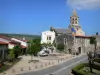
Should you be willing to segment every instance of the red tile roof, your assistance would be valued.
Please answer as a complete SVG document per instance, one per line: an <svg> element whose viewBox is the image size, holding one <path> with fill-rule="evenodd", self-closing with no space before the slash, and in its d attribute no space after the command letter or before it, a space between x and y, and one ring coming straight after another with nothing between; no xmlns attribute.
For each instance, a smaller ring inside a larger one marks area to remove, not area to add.
<svg viewBox="0 0 100 75"><path fill-rule="evenodd" d="M21 43L13 40L12 40L8 37L1 35L0 34L0 38L7 39L5 40L11 41L9 43L14 45L19 43ZM2 42L4 42L3 40Z"/></svg>
<svg viewBox="0 0 100 75"><path fill-rule="evenodd" d="M12 39L10 43L20 43L20 42L13 40Z"/></svg>
<svg viewBox="0 0 100 75"><path fill-rule="evenodd" d="M7 42L1 41L0 40L0 44L9 44Z"/></svg>
<svg viewBox="0 0 100 75"><path fill-rule="evenodd" d="M1 35L0 34L0 38L2 38L10 41L12 40L8 37Z"/></svg>
<svg viewBox="0 0 100 75"><path fill-rule="evenodd" d="M87 36L79 35L73 34L73 36L80 37L86 38L90 38L92 36Z"/></svg>
<svg viewBox="0 0 100 75"><path fill-rule="evenodd" d="M12 40L9 38L5 36L0 35L0 39L1 38L5 39L11 42L8 43L3 41L0 41L0 44L11 44L15 46L16 46L16 44L20 43L20 42L13 40ZM25 40L17 39L25 42L27 42L27 40ZM21 45L22 48L28 48L25 46Z"/></svg>
<svg viewBox="0 0 100 75"><path fill-rule="evenodd" d="M25 46L21 45L22 48L28 48Z"/></svg>

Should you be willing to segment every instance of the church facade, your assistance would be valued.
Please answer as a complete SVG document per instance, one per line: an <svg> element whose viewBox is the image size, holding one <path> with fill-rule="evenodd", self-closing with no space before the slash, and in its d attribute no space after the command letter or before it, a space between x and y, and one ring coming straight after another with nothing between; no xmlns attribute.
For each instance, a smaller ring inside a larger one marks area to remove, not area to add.
<svg viewBox="0 0 100 75"><path fill-rule="evenodd" d="M91 51L90 39L91 37L90 36L86 36L84 31L83 31L81 26L79 22L79 16L77 14L76 10L74 10L71 17L70 18L70 24L67 29L55 28L51 27L50 30L51 31L55 32L55 40L56 46L59 44L64 44L65 48L64 51L67 53L72 54L76 54L76 53L80 54L87 53L90 49Z"/></svg>

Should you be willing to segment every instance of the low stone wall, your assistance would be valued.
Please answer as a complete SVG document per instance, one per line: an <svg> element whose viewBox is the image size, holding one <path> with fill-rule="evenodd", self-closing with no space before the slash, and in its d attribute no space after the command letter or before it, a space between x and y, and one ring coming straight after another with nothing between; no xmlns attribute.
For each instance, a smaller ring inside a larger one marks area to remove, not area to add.
<svg viewBox="0 0 100 75"><path fill-rule="evenodd" d="M39 63L33 63L33 65L20 67L13 68L8 71L3 72L5 73L0 74L1 75L14 75L23 73L28 72L41 70L52 66L57 65L64 62L68 59L74 57L70 55L69 56L61 57L60 59L54 60L50 61L52 60L48 60L47 62Z"/></svg>

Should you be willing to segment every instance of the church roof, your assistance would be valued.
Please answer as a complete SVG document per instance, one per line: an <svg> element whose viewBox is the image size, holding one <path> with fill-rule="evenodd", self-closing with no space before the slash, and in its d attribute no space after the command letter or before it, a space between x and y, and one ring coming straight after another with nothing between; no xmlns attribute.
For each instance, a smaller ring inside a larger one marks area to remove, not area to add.
<svg viewBox="0 0 100 75"><path fill-rule="evenodd" d="M54 29L55 32L59 34L71 34L72 33L70 29L60 29L56 28L58 29Z"/></svg>

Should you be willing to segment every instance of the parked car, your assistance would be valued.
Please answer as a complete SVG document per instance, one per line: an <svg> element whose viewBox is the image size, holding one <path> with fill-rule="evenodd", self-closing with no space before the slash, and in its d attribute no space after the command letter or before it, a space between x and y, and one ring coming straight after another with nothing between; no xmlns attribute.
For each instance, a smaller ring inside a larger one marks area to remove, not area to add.
<svg viewBox="0 0 100 75"><path fill-rule="evenodd" d="M48 56L48 54L46 53L42 53L44 54L40 54L40 56Z"/></svg>

